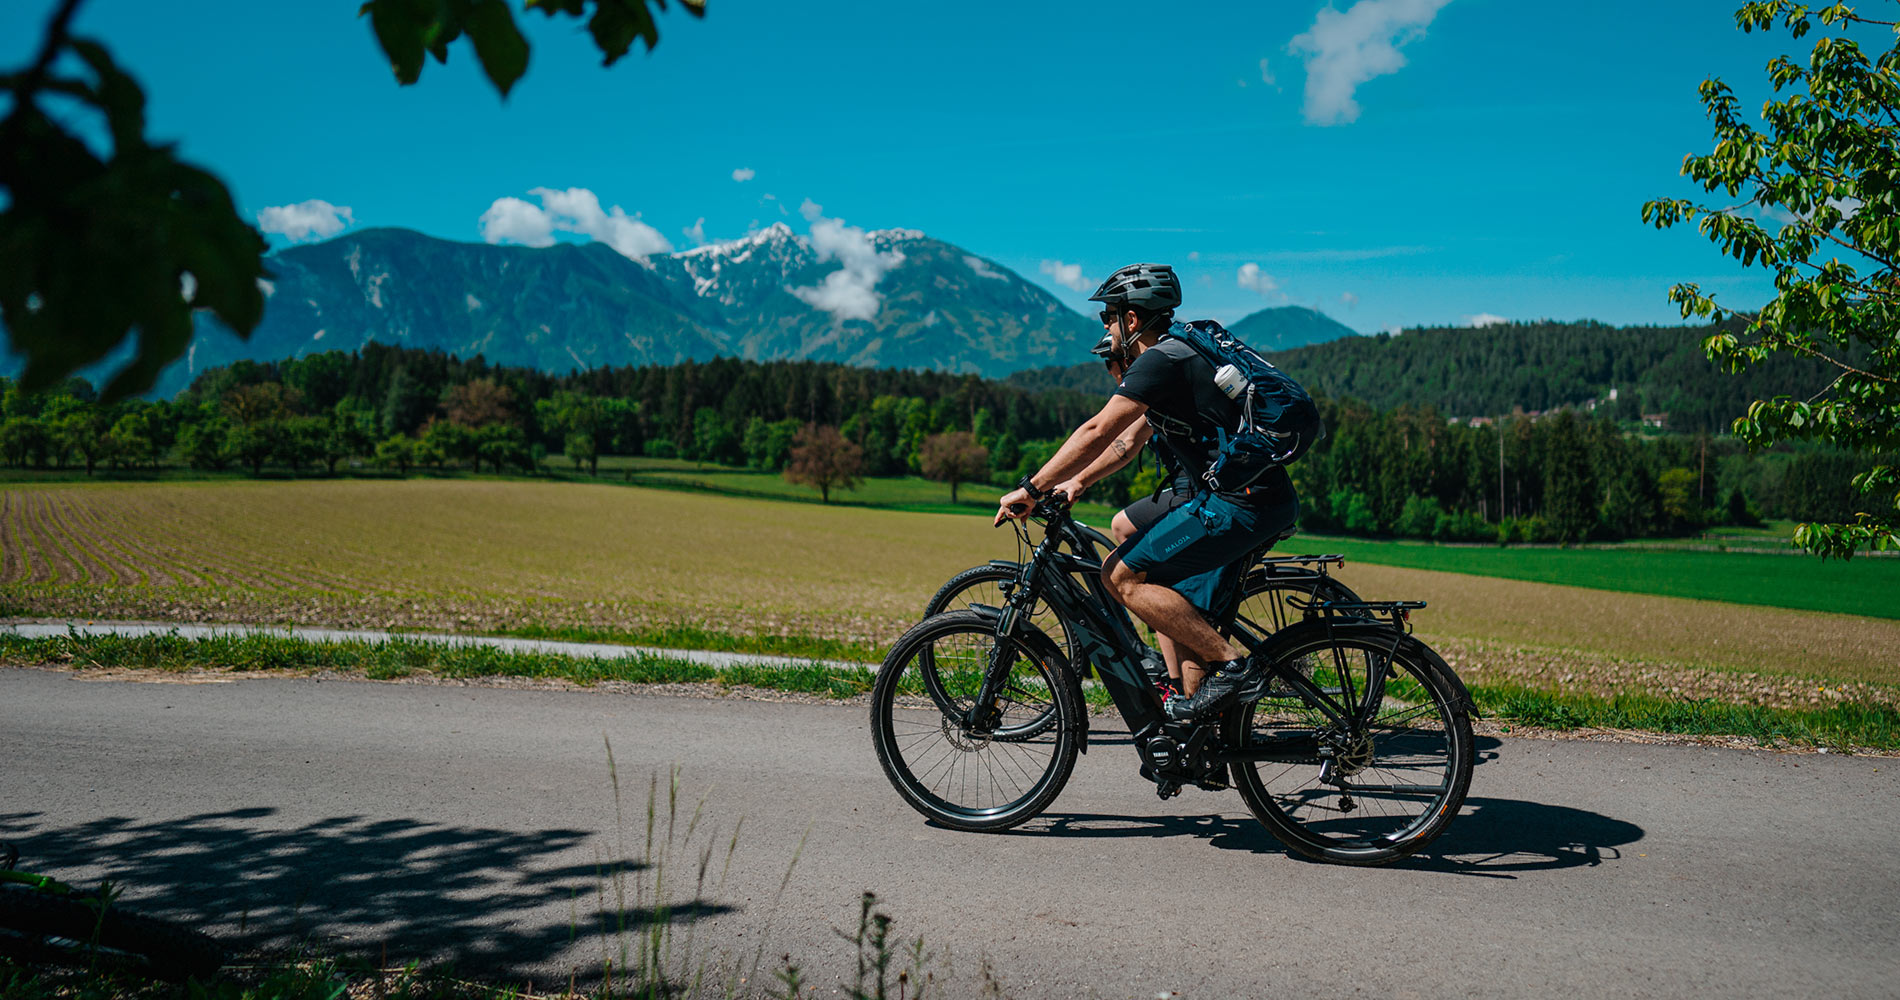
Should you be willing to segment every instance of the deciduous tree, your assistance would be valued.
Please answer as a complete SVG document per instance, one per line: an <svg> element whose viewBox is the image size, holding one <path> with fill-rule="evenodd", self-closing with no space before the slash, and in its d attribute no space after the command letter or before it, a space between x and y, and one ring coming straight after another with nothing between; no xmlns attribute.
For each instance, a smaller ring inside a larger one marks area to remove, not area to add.
<svg viewBox="0 0 1900 1000"><path fill-rule="evenodd" d="M788 463L783 474L788 482L813 486L821 491L821 501L828 503L830 488L853 489L860 483L864 464L864 452L862 448L844 438L834 426L809 424L794 437Z"/></svg>
<svg viewBox="0 0 1900 1000"><path fill-rule="evenodd" d="M1643 205L1642 219L1662 229L1693 221L1707 239L1743 264L1774 272L1776 296L1756 311L1729 308L1694 283L1678 284L1669 293L1684 314L1723 322L1703 343L1709 357L1733 372L1746 371L1777 356L1798 355L1826 362L1831 377L1805 398L1782 396L1754 402L1734 424L1735 434L1755 447L1791 440L1827 441L1857 453L1862 465L1854 484L1863 498L1851 518L1799 524L1795 541L1817 555L1847 558L1863 548L1900 548L1900 474L1891 463L1900 446L1900 40L1887 20L1865 17L1843 3L1815 10L1788 0L1763 0L1742 5L1734 17L1743 32L1783 29L1795 40L1823 28L1805 59L1778 56L1766 68L1775 95L1763 104L1758 122L1745 114L1736 93L1721 79L1705 79L1699 94L1714 127L1714 150L1685 157L1681 173L1730 204L1713 206L1686 199L1657 199ZM1885 51L1866 52L1860 39L1885 38Z"/></svg>
<svg viewBox="0 0 1900 1000"><path fill-rule="evenodd" d="M988 470L989 451L977 442L972 432L959 431L926 437L921 444L921 468L925 477L932 480L949 482L952 503L956 503L958 483L983 476Z"/></svg>

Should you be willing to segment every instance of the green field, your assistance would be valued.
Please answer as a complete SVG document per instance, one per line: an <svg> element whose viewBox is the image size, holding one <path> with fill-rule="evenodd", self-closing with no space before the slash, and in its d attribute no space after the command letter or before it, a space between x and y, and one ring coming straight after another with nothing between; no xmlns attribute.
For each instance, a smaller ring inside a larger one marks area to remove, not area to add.
<svg viewBox="0 0 1900 1000"><path fill-rule="evenodd" d="M1333 536L1300 535L1282 548L1343 554L1349 559L1382 565L1487 576L1606 590L1895 619L1900 619L1900 559L1876 557L1824 562L1809 555L1679 549L1452 546L1400 541L1374 541Z"/></svg>
<svg viewBox="0 0 1900 1000"><path fill-rule="evenodd" d="M822 502L818 489L789 483L780 474L662 459L619 457L602 461L599 479L657 488L814 503ZM830 504L842 506L861 506L921 513L962 513L986 517L996 510L996 499L1008 489L987 483L959 483L957 502L952 504L948 485L916 476L867 478L852 490L832 489ZM1105 525L1117 508L1087 501L1077 506L1081 519Z"/></svg>

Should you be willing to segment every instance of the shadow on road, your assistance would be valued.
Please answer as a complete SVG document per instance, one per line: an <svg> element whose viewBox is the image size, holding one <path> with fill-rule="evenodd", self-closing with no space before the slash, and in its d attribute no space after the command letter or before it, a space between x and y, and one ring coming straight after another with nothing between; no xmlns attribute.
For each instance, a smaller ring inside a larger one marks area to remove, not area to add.
<svg viewBox="0 0 1900 1000"><path fill-rule="evenodd" d="M1404 864L1418 869L1507 878L1514 872L1593 866L1622 857L1620 847L1641 840L1646 832L1636 824L1572 807L1508 799L1468 797L1461 813L1439 839Z"/></svg>
<svg viewBox="0 0 1900 1000"><path fill-rule="evenodd" d="M593 836L587 831L559 829L526 834L485 828L340 816L292 827L270 827L277 810L262 806L153 822L116 817L60 828L38 813L0 814L0 837L20 848L22 868L89 884L102 877L124 887L127 906L162 917L191 920L239 947L276 951L314 940L352 952L397 960L450 961L463 968L500 968L551 961L572 946L596 939L602 948L619 948L619 933L648 923L653 912L617 903L634 900L644 864L625 861L618 866L625 895L616 894L615 862L603 856L599 864L548 864ZM717 915L731 908L702 901L676 901L665 917L679 923ZM533 924L535 910L560 903L563 916L550 924Z"/></svg>
<svg viewBox="0 0 1900 1000"><path fill-rule="evenodd" d="M1396 867L1498 878L1514 878L1517 872L1593 866L1621 857L1620 846L1640 840L1645 832L1634 824L1574 808L1507 799L1468 798L1459 816L1439 839L1418 854L1396 863ZM1046 812L1036 819L1001 836L1107 838L1199 838L1221 849L1289 855L1298 859L1253 818L1208 814L1172 816L1122 816L1102 814Z"/></svg>

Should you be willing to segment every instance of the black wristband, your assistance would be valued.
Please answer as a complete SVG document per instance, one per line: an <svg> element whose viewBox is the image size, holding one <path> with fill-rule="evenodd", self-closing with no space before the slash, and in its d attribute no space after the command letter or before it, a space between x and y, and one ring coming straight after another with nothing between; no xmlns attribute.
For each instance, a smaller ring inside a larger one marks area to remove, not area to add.
<svg viewBox="0 0 1900 1000"><path fill-rule="evenodd" d="M1026 475L1018 482L1018 487L1028 494L1032 499L1040 500L1047 495L1046 491L1038 489L1033 483L1031 477Z"/></svg>

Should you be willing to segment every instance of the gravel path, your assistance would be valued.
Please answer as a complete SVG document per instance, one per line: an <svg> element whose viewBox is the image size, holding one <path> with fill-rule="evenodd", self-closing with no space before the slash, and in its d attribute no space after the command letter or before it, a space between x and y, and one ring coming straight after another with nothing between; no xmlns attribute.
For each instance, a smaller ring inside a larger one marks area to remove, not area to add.
<svg viewBox="0 0 1900 1000"><path fill-rule="evenodd" d="M641 655L682 660L721 669L742 665L804 665L814 663L835 667L869 669L868 665L847 661L831 661L759 654L671 649L645 646L449 634L325 628L301 626L207 625L127 622L56 622L0 624L0 632L31 638L54 638L74 632L84 635L137 637L174 634L192 639L225 636L268 635L314 642L385 642L395 640L421 641L454 646L484 646L509 652L586 658L609 659Z"/></svg>

